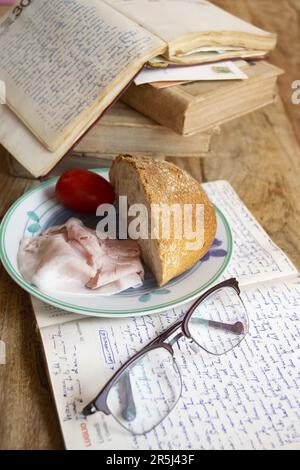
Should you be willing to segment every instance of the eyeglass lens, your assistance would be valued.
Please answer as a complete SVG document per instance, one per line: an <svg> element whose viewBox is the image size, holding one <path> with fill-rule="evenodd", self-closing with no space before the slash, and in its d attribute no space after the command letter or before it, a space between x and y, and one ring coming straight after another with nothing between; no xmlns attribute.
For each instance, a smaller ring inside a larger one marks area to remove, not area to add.
<svg viewBox="0 0 300 470"><path fill-rule="evenodd" d="M107 403L111 413L121 425L134 434L138 435L149 431L159 424L162 420L166 418L170 412L175 406L181 395L181 390L182 386L180 372L172 355L168 350L163 347L159 347L148 352L138 359L127 369L123 373L111 389L108 396Z"/></svg>
<svg viewBox="0 0 300 470"><path fill-rule="evenodd" d="M227 353L238 345L244 338L248 330L248 319L245 307L240 297L234 289L230 287L226 287L218 290L213 293L202 302L195 310L189 321L188 328L194 342L209 353L219 355Z"/></svg>

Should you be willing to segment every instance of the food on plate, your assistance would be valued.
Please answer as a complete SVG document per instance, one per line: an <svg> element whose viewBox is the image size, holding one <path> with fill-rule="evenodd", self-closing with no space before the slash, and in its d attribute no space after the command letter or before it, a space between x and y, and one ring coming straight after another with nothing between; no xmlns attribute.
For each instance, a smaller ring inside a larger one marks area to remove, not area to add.
<svg viewBox="0 0 300 470"><path fill-rule="evenodd" d="M144 271L143 266L140 260L140 252L138 244L132 240L100 240L96 235L95 231L85 227L80 220L73 218L60 227L54 227L37 236L30 238L26 238L21 241L18 253L18 263L19 269L26 281L47 292L77 293L96 291L102 295L111 295L132 288L138 287L143 283Z"/></svg>
<svg viewBox="0 0 300 470"><path fill-rule="evenodd" d="M102 204L113 204L115 200L115 195L112 187L109 182L99 175L90 171L79 169L73 169L63 174L58 181L56 187L56 194L59 202L68 208L75 211L96 214L97 208Z"/></svg>
<svg viewBox="0 0 300 470"><path fill-rule="evenodd" d="M207 253L213 242L216 232L216 215L213 207L199 183L184 171L172 164L144 157L134 158L129 155L121 155L114 160L110 173L110 180L117 196L127 196L129 206L138 203L146 205L149 214L151 212L151 204L164 204L170 206L178 203L182 208L187 204L195 206L202 203L204 210L204 233L203 242L198 249L191 249L190 240L184 237L178 239L174 236L168 239L157 237L153 239L150 234L146 239L139 239L139 244L144 262L152 271L159 285L164 285L170 280L186 271L190 268ZM196 225L196 212L194 211L192 222L194 229Z"/></svg>
<svg viewBox="0 0 300 470"><path fill-rule="evenodd" d="M62 204L76 211L95 213L101 204L113 204L116 196L127 196L129 208L140 203L145 210L142 222L147 222L142 235L135 240L103 240L95 231L84 226L80 220L71 217L63 226L50 228L41 235L21 240L18 254L18 267L25 280L43 291L63 293L86 293L94 291L101 295L111 295L128 289L141 286L144 278L144 270L140 255L155 277L158 285L162 286L175 277L185 272L206 254L213 242L216 232L216 215L213 207L199 183L184 171L172 164L143 157L135 158L128 155L121 155L114 161L110 173L111 184L96 174L83 170L73 170L66 173L59 180L56 187L57 197ZM186 215L185 211L187 206L193 209L190 214L191 232L186 233ZM195 210L199 205L203 210L202 226L199 228ZM159 219L153 219L153 206L164 207ZM183 219L178 219L172 211L174 207L182 210ZM170 230L168 238L164 236L164 229L168 221ZM133 236L130 227L133 216L129 211L129 236ZM178 238L178 226L182 235Z"/></svg>

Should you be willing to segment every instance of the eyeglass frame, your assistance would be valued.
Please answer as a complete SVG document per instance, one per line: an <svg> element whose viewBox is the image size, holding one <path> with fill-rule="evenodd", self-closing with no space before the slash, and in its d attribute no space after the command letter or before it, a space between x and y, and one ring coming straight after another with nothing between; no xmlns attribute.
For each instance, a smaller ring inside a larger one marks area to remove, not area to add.
<svg viewBox="0 0 300 470"><path fill-rule="evenodd" d="M174 358L174 350L172 345L166 342L170 337L173 334L181 327L181 332L176 338L176 342L184 336L189 340L191 340L197 344L205 352L214 356L221 356L227 353L226 352L219 354L209 351L195 341L190 333L188 326L190 320L195 311L203 301L204 301L212 294L221 289L228 287L233 288L239 297L243 305L244 304L240 296L241 292L237 279L231 278L212 287L200 296L196 302L190 307L182 319L175 323L148 344L132 357L125 362L115 373L109 380L96 397L82 410L82 415L86 417L101 412L108 416L112 414L108 406L107 401L110 392L112 388L127 369L140 358L146 354L156 349L162 348L166 349ZM233 349L238 346L243 340L247 334L247 330L243 335L240 342L235 345Z"/></svg>

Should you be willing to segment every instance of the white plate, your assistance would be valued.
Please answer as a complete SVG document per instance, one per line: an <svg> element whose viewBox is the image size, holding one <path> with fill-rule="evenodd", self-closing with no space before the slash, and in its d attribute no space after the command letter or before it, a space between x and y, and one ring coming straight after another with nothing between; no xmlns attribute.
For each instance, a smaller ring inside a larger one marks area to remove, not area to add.
<svg viewBox="0 0 300 470"><path fill-rule="evenodd" d="M77 214L66 209L57 202L55 195L55 186L57 179L55 178L43 183L17 200L3 219L0 229L0 255L4 266L13 279L25 290L35 297L49 304L64 310L85 315L101 317L120 317L142 315L160 312L184 304L197 298L202 291L217 281L225 270L232 256L232 236L227 220L217 207L217 233L214 245L207 256L186 273L174 279L163 288L158 288L151 273L146 270L145 282L141 288L127 291L110 297L104 297L97 295L68 295L62 294L50 295L41 291L24 280L19 271L17 263L17 253L20 241L24 237L33 236L54 225L61 225L73 216L80 218L86 225L95 228L98 218L89 215ZM108 179L108 170L98 170L96 172Z"/></svg>

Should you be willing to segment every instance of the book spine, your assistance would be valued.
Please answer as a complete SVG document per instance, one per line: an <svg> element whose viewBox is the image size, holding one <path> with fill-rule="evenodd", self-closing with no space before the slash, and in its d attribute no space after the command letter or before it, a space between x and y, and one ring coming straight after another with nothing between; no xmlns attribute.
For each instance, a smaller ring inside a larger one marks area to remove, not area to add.
<svg viewBox="0 0 300 470"><path fill-rule="evenodd" d="M173 131L162 126L137 127L123 126L116 126L106 127L101 125L89 133L74 150L74 151L86 154L106 155L129 154L133 155L138 154L156 158L158 156L172 156L176 157L183 156L198 157L209 152L212 137L215 132L212 131L198 134L192 137L184 137Z"/></svg>
<svg viewBox="0 0 300 470"><path fill-rule="evenodd" d="M183 134L184 124L186 113L190 102L178 93L174 93L172 87L165 89L158 90L149 85L140 85L142 86L131 85L122 97L122 101L141 113L152 119L160 124L169 128L180 134Z"/></svg>

